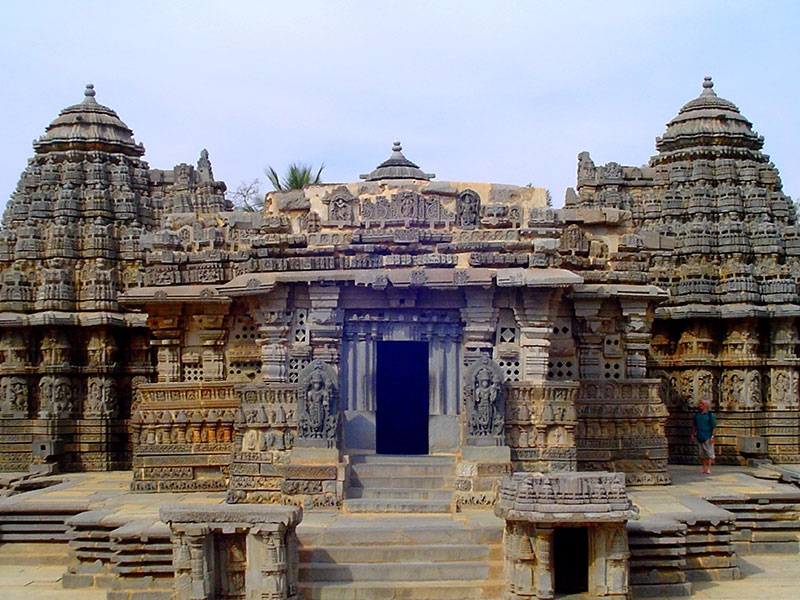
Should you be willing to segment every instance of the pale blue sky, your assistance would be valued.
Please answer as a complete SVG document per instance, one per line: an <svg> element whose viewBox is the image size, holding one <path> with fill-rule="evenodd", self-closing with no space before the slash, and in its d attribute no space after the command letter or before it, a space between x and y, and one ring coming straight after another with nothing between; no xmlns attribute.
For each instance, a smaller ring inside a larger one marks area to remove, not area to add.
<svg viewBox="0 0 800 600"><path fill-rule="evenodd" d="M195 162L202 148L208 148L217 178L234 188L240 181L262 178L266 164L281 170L291 161L326 162L325 181L354 181L388 156L393 138L401 138L407 156L440 180L483 181L534 185L551 189L556 205L562 204L565 188L574 185L577 153L588 149L597 163L645 164L654 151L654 139L685 102L699 94L703 75L712 75L716 93L736 103L766 140L765 150L779 167L787 194L800 197L800 83L798 79L800 2L721 2L468 2L146 2L30 1L0 5L0 70L5 87L2 95L3 131L0 147L0 201L4 204L32 152L31 143L63 107L81 101L85 82L95 83L98 101L115 109L147 149L145 157L153 168L170 168L180 162Z"/></svg>

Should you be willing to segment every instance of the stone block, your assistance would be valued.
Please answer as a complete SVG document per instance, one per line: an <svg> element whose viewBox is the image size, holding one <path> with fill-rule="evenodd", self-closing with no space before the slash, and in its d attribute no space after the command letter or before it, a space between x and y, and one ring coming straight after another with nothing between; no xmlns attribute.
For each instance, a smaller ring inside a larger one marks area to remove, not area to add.
<svg viewBox="0 0 800 600"><path fill-rule="evenodd" d="M375 413L372 411L360 411L344 410L344 447L348 450L375 450L376 446L376 434Z"/></svg>
<svg viewBox="0 0 800 600"><path fill-rule="evenodd" d="M743 454L758 455L767 454L768 450L768 443L766 438L759 436L738 436L736 439L737 448L739 452Z"/></svg>
<svg viewBox="0 0 800 600"><path fill-rule="evenodd" d="M87 574L64 573L62 576L62 587L70 589L92 587L94 586L94 576Z"/></svg>
<svg viewBox="0 0 800 600"><path fill-rule="evenodd" d="M464 446L462 449L462 459L466 461L497 462L510 462L511 458L510 453L510 448L507 446Z"/></svg>
<svg viewBox="0 0 800 600"><path fill-rule="evenodd" d="M281 472L286 479L293 480L333 480L337 479L337 465L311 465L289 464L281 467Z"/></svg>
<svg viewBox="0 0 800 600"><path fill-rule="evenodd" d="M458 450L461 440L461 426L458 416L444 415L433 415L429 417L429 453L446 452L454 452Z"/></svg>
<svg viewBox="0 0 800 600"><path fill-rule="evenodd" d="M294 447L289 454L289 462L297 464L336 464L339 460L339 450L335 448L302 448Z"/></svg>

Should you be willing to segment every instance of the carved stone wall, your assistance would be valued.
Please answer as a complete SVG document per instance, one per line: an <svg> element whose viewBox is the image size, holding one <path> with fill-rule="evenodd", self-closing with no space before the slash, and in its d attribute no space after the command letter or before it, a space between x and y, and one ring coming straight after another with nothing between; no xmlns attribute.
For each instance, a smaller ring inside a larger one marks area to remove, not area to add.
<svg viewBox="0 0 800 600"><path fill-rule="evenodd" d="M617 258L623 249L638 251L624 260L630 265L640 264L642 279L671 292L667 303L655 311L652 337L636 340L641 362L663 380L663 395L670 411L667 426L672 461L696 462L696 450L690 442L691 419L701 398L709 400L718 418L717 461L741 465L750 458L768 457L779 462L795 462L800 459L797 434L799 424L796 324L798 309L797 277L800 268L795 204L783 193L779 174L769 157L761 152L764 142L734 104L717 96L708 77L699 97L685 104L656 143L657 153L646 167L596 166L586 152L579 155L577 194L568 192L567 207L579 211L622 211L630 232L619 239Z"/></svg>

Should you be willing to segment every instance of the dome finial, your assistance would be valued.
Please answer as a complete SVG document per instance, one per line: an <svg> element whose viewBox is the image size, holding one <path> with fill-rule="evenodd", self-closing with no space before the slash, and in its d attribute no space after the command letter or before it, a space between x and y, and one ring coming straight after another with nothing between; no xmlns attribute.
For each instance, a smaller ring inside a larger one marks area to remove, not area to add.
<svg viewBox="0 0 800 600"><path fill-rule="evenodd" d="M393 143L393 147L392 148L393 152L400 152L402 151L402 147L401 142L397 139L395 139Z"/></svg>
<svg viewBox="0 0 800 600"><path fill-rule="evenodd" d="M705 76L702 86L703 90L702 94L707 95L716 95L713 90L714 83L711 76Z"/></svg>
<svg viewBox="0 0 800 600"><path fill-rule="evenodd" d="M87 97L93 97L97 94L96 93L94 89L94 85L91 83L87 83L85 87L84 95Z"/></svg>

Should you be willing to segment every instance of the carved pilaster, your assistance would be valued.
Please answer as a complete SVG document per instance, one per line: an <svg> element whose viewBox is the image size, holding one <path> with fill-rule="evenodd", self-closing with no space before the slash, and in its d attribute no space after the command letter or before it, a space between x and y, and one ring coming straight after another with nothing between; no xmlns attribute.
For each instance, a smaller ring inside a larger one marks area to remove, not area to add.
<svg viewBox="0 0 800 600"><path fill-rule="evenodd" d="M536 556L534 578L537 597L541 600L547 600L554 597L553 564L553 547L554 531L552 527L542 526L535 526L533 542L534 552Z"/></svg>
<svg viewBox="0 0 800 600"><path fill-rule="evenodd" d="M177 307L170 307L169 314L162 314L150 317L148 323L151 329L153 338L150 343L156 348L157 362L156 367L158 383L179 382L181 379L181 345L183 337L183 321L180 315L181 309Z"/></svg>
<svg viewBox="0 0 800 600"><path fill-rule="evenodd" d="M207 312L201 315L193 315L192 318L202 345L202 352L201 357L204 381L220 381L225 379L224 346L226 338L226 331L223 327L224 314L211 314ZM212 307L207 305L206 310L210 312Z"/></svg>
<svg viewBox="0 0 800 600"><path fill-rule="evenodd" d="M603 358L604 338L602 331L603 320L599 315L601 298L580 297L574 299L575 313L579 326L576 330L577 346L581 377L589 379L600 379L603 374L602 362Z"/></svg>
<svg viewBox="0 0 800 600"><path fill-rule="evenodd" d="M328 285L310 284L309 289L309 297L311 304L311 308L309 312L309 332L313 358L322 360L338 369L341 352L341 343L343 331L343 311L338 308L340 288L334 285Z"/></svg>
<svg viewBox="0 0 800 600"><path fill-rule="evenodd" d="M623 316L626 320L623 326L623 351L626 359L625 374L627 378L634 379L647 377L647 360L650 344L653 314L650 308L651 304L650 300L627 297L620 297L620 304Z"/></svg>
<svg viewBox="0 0 800 600"><path fill-rule="evenodd" d="M287 379L287 341L289 330L289 320L287 314L288 287L281 287L272 291L264 300L261 306L264 316L263 325L258 329L261 337L257 342L260 348L262 367L262 378L264 383L285 383Z"/></svg>
<svg viewBox="0 0 800 600"><path fill-rule="evenodd" d="M550 351L550 342L548 338L553 320L552 309L558 303L553 301L553 290L537 290L526 290L523 299L523 307L515 308L515 316L520 325L520 342L523 368L522 381L544 381L547 376Z"/></svg>
<svg viewBox="0 0 800 600"><path fill-rule="evenodd" d="M490 288L469 287L464 289L466 305L461 311L461 315L464 322L463 335L464 357L465 366L469 366L483 354L490 356L494 343L499 314L499 310L494 307L494 290Z"/></svg>

